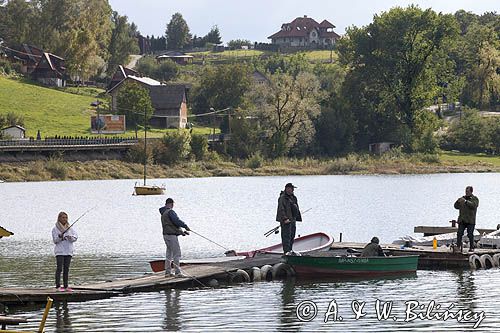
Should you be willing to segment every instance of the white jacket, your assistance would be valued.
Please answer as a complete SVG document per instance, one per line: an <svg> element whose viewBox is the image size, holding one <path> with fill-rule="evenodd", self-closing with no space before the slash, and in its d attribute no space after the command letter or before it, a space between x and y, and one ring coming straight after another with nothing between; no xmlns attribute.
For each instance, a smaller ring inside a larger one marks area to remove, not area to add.
<svg viewBox="0 0 500 333"><path fill-rule="evenodd" d="M55 255L68 255L72 256L74 251L73 243L77 241L78 237L77 233L73 227L68 230L64 233L63 239L60 238L61 231L55 226L52 230L52 235L53 241L55 245L54 251Z"/></svg>

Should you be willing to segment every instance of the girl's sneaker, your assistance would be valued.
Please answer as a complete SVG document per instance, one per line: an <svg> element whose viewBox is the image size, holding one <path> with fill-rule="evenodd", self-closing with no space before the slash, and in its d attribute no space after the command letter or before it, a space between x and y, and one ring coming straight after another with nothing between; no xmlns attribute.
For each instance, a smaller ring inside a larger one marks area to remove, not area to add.
<svg viewBox="0 0 500 333"><path fill-rule="evenodd" d="M73 290L73 289L69 287L65 289L67 292L72 292Z"/></svg>
<svg viewBox="0 0 500 333"><path fill-rule="evenodd" d="M60 287L56 289L60 292L64 292L65 290L65 288L64 287Z"/></svg>

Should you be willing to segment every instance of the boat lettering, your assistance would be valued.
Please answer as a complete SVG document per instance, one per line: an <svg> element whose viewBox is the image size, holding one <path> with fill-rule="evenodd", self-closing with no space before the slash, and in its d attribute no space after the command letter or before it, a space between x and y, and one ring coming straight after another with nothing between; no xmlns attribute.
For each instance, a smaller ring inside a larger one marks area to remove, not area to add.
<svg viewBox="0 0 500 333"><path fill-rule="evenodd" d="M366 258L361 258L345 257L341 257L340 259L339 257L338 263L358 264L359 263L368 263L369 260Z"/></svg>

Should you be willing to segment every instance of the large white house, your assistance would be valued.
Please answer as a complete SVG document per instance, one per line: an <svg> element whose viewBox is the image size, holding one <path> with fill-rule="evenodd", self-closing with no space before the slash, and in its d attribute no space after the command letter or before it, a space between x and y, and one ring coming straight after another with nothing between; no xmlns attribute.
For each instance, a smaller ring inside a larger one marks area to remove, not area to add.
<svg viewBox="0 0 500 333"><path fill-rule="evenodd" d="M320 23L305 15L302 17L298 17L291 22L282 24L281 30L267 38L271 40L272 44L288 47L317 48L329 48L341 37L333 31L334 25L325 19Z"/></svg>

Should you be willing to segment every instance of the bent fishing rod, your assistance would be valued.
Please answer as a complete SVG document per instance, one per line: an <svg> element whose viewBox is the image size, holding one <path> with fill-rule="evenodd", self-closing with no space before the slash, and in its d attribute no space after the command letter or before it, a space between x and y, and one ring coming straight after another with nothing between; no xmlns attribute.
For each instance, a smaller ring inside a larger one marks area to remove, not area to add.
<svg viewBox="0 0 500 333"><path fill-rule="evenodd" d="M61 233L61 237L62 236L77 222L89 212L97 207L97 205L95 205L95 206L91 208L86 211L75 220L65 231Z"/></svg>
<svg viewBox="0 0 500 333"><path fill-rule="evenodd" d="M279 231L280 226L281 228L281 224L271 229L264 233L265 237L267 237L272 234L275 233L277 234ZM301 211L301 215L303 215L312 209L312 207L302 212Z"/></svg>
<svg viewBox="0 0 500 333"><path fill-rule="evenodd" d="M211 242L228 251L232 251L227 248L212 240L211 240L204 236L198 233L191 229L190 232L192 232L197 235Z"/></svg>

